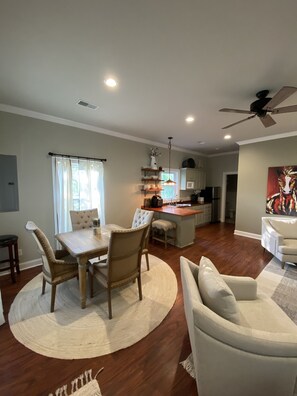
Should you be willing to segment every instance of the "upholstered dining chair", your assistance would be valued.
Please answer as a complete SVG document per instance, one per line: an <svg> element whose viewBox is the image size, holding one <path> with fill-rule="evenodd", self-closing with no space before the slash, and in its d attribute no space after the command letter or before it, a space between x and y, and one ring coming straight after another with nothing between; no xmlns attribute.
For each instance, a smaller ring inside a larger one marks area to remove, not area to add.
<svg viewBox="0 0 297 396"><path fill-rule="evenodd" d="M107 258L99 261L90 265L89 270L90 292L91 297L93 297L93 285L94 277L107 289L108 303L109 319L112 319L111 290L127 284L133 282L137 279L138 284L139 300L142 300L141 273L141 263L142 251L145 238L149 225L145 225L132 229L115 230L111 232Z"/></svg>
<svg viewBox="0 0 297 396"><path fill-rule="evenodd" d="M65 250L57 250L54 252L46 236L41 229L38 228L34 222L28 221L25 227L27 231L31 232L38 246L38 250L41 255L43 265L42 266L43 277L42 288L42 294L45 293L46 282L52 286L51 293L51 301L50 312L54 312L56 289L57 285L70 279L78 276L78 265L76 260Z"/></svg>
<svg viewBox="0 0 297 396"><path fill-rule="evenodd" d="M70 211L70 215L72 226L73 231L87 228L91 228L93 224L93 220L94 218L98 218L98 211L96 207L95 209L76 211L72 210Z"/></svg>
<svg viewBox="0 0 297 396"><path fill-rule="evenodd" d="M132 223L132 228L138 227L142 225L148 224L149 226L147 231L147 235L145 237L144 247L142 253L143 254L145 255L147 267L147 270L149 270L149 254L148 247L149 237L151 225L153 218L154 212L137 208L134 214L133 220Z"/></svg>

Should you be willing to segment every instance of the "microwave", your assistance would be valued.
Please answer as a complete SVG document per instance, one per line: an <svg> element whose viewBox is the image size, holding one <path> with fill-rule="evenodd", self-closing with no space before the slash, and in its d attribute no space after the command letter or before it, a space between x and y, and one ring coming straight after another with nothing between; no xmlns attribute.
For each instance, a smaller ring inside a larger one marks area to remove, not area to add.
<svg viewBox="0 0 297 396"><path fill-rule="evenodd" d="M194 183L195 185L194 181L187 181L186 184L186 188L189 189L195 189Z"/></svg>

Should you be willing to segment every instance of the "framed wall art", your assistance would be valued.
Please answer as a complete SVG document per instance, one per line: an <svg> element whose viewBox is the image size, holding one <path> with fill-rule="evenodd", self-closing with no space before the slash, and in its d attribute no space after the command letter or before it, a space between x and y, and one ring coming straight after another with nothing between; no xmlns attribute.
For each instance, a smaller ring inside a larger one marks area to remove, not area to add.
<svg viewBox="0 0 297 396"><path fill-rule="evenodd" d="M267 193L266 206L266 213L280 215L297 216L297 165L294 166L268 167Z"/></svg>

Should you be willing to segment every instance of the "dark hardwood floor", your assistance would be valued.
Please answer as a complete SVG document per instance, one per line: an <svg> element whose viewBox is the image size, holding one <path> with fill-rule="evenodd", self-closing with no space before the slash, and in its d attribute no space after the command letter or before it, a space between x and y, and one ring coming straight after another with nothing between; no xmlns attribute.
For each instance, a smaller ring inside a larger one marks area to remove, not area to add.
<svg viewBox="0 0 297 396"><path fill-rule="evenodd" d="M209 224L196 230L196 241L194 245L186 248L180 249L170 246L165 250L163 244L155 243L150 245L150 253L161 258L169 264L175 273L178 281L178 293L176 301L172 309L159 327L133 346L115 353L97 358L77 360L63 360L44 357L31 351L15 340L7 323L0 327L0 396L11 396L20 395L24 396L47 395L64 384L68 384L68 389L72 380L86 370L93 369L93 375L103 366L104 370L99 374L98 379L103 396L110 396L123 395L136 396L197 395L196 385L194 381L178 363L187 357L190 352L190 347L184 314L179 265L179 257L182 255L197 263L202 255L209 257L223 274L246 275L255 278L270 260L272 256L263 250L259 241L234 235L234 224ZM12 300L22 287L40 271L39 267L24 271L18 276L16 284L11 284L9 276L0 276L0 284L6 321Z"/></svg>

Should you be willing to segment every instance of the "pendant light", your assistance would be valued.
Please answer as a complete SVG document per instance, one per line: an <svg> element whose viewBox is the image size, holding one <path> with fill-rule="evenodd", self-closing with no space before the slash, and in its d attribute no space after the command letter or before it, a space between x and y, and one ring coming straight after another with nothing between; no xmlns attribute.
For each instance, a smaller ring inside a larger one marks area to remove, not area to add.
<svg viewBox="0 0 297 396"><path fill-rule="evenodd" d="M168 137L169 142L168 142L169 158L169 176L168 180L164 182L164 185L168 186L173 185L177 184L176 183L176 182L170 179L171 163L171 143L172 137Z"/></svg>

